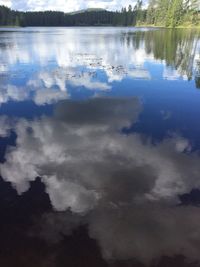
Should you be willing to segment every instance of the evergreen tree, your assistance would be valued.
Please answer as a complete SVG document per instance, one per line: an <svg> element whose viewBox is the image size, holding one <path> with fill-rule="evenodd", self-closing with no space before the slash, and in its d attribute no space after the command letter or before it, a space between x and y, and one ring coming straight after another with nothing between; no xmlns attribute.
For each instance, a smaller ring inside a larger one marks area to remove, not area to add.
<svg viewBox="0 0 200 267"><path fill-rule="evenodd" d="M16 26L87 26L105 25L122 26L130 26L147 24L159 26L176 27L182 24L200 25L200 19L199 0L149 0L149 5L147 9L143 9L143 4L142 0L138 0L134 8L130 4L127 8L123 7L121 11L112 12L100 9L92 9L84 11L84 12L68 13L54 11L34 12L19 12L13 11L4 6L0 6L0 25L7 26L5 25Z"/></svg>
<svg viewBox="0 0 200 267"><path fill-rule="evenodd" d="M157 1L155 0L150 0L149 3L149 5L147 11L147 20L146 18L147 24L154 25L155 23L156 13Z"/></svg>

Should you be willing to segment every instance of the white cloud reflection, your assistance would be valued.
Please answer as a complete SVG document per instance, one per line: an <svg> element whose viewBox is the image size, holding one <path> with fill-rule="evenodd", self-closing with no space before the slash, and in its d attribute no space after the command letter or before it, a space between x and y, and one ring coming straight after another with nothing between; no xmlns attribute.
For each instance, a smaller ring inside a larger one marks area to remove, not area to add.
<svg viewBox="0 0 200 267"><path fill-rule="evenodd" d="M120 131L122 127L129 126L136 121L142 108L138 99L94 99L82 102L63 101L70 98L68 86L84 87L97 93L111 90L113 81L121 81L128 76L137 79L151 79L151 75L145 64L163 62L155 59L153 53L147 53L143 40L137 50L132 42L127 43L122 30L117 28L115 34L111 29L99 30L99 35L95 34L96 29L87 29L66 30L56 29L52 32L34 33L23 34L23 43L20 37L21 33L9 35L5 34L8 44L2 48L0 69L2 81L0 96L0 103L5 103L10 100L19 101L27 100L32 94L32 100L38 105L55 103L62 100L56 107L54 116L50 118L45 116L36 120L17 119L13 121L6 117L0 117L0 137L8 136L11 128L15 131L17 136L16 147L9 147L6 152L6 162L0 166L1 174L4 180L9 181L19 194L26 192L37 176L41 177L54 209L59 212L51 216L61 219L61 227L55 222L56 232L48 231L45 224L43 231L45 237L57 242L60 238L83 220L88 222L90 236L98 240L104 258L108 260L135 258L147 264L163 255L170 256L182 254L191 260L199 260L200 238L199 225L200 217L199 208L180 206L179 194L187 193L194 188L200 188L199 172L199 154L192 151L189 141L176 135L155 145L139 134L123 135ZM15 72L15 67L33 67L38 66L31 73L25 84L19 86L11 84L9 78L23 76L24 72ZM179 78L180 74L176 71L164 68L163 77L170 80ZM165 110L160 112L164 120L171 117L170 111ZM70 209L75 220L69 221L65 212ZM102 81L96 77L97 70L108 79Z"/></svg>
<svg viewBox="0 0 200 267"><path fill-rule="evenodd" d="M20 119L11 125L17 135L16 147L9 148L5 156L7 161L1 165L1 175L7 181L11 182L20 194L28 190L30 181L34 181L37 176L41 177L54 209L63 212L69 209L75 214L86 215L89 225L90 236L98 240L105 259L126 259L135 258L140 261L149 264L155 259L163 255L170 256L181 254L192 260L199 259L200 238L199 221L200 217L199 208L178 206L180 202L178 195L189 191L193 188L200 188L199 171L199 154L190 152L191 147L188 141L180 137L175 136L155 145L144 139L138 134L124 135L119 132L121 128L129 125L136 120L142 106L137 99L94 99L83 102L64 101L58 105L52 118L44 117L31 122L24 119ZM4 118L1 122L2 135L8 134L9 122ZM65 227L69 229L67 220L59 231L66 233ZM50 238L54 238L49 232ZM56 234L55 239L59 239Z"/></svg>
<svg viewBox="0 0 200 267"><path fill-rule="evenodd" d="M151 79L150 73L144 66L145 61L153 60L153 55L146 53L143 44L139 49L135 50L132 43L127 44L124 30L116 29L113 34L113 29L99 29L100 33L97 35L95 30L90 28L65 29L57 28L51 31L43 29L39 32L34 29L30 32L25 29L25 32L3 33L5 45L0 48L0 58L2 62L0 70L0 75L2 78L0 96L0 104L5 103L10 100L19 101L24 101L31 98L37 105L49 104L54 103L60 100L69 98L68 88L69 84L75 88L83 87L88 90L99 91L108 91L112 89L112 82L116 81L120 82L127 77L134 79ZM12 84L12 79L19 80L27 76L27 81L20 85ZM105 74L106 79L100 77ZM125 38L122 43L121 38ZM98 43L98 50L96 44L96 43Z"/></svg>
<svg viewBox="0 0 200 267"><path fill-rule="evenodd" d="M187 44L188 36L182 36L183 40L183 45L176 50L177 57L170 61L171 66L170 68L167 59L158 59L164 57L164 52L159 55L155 54L157 35L149 31L144 34L145 29L137 30L136 29L112 28L98 28L98 34L94 28L55 28L50 30L45 28L35 29L26 29L22 32L17 30L11 34L6 32L2 33L4 45L0 47L0 74L1 80L0 103L5 103L10 100L21 101L32 98L35 103L39 105L54 103L62 99L71 98L68 90L68 86L72 86L76 89L82 87L88 90L94 90L94 95L100 91L108 91L112 89L113 82L120 82L128 77L135 80L165 79L170 80L187 79L191 79L193 71L196 67L199 56L199 42L197 38L188 43L192 48L192 53L182 58L180 56L188 51ZM13 78L20 80L28 76L28 80L20 86L12 83ZM151 71L151 64L156 64L161 70L159 75ZM175 70L174 65L180 64Z"/></svg>

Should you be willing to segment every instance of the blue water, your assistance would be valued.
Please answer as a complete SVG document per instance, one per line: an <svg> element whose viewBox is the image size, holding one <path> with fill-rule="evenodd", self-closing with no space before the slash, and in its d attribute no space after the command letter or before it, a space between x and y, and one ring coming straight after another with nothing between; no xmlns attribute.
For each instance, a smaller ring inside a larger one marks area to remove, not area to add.
<svg viewBox="0 0 200 267"><path fill-rule="evenodd" d="M0 191L3 210L7 210L7 197L13 203L9 209L9 217L6 211L3 217L12 218L14 224L8 232L15 233L16 224L20 229L18 235L23 237L22 249L15 254L21 267L20 256L25 246L33 258L37 256L34 245L29 247L29 242L24 235L31 232L31 239L48 244L48 250L55 246L56 259L52 266L64 266L64 262L73 266L74 259L63 260L63 265L58 261L61 245L66 251L71 241L62 240L71 236L78 242L81 234L73 235L73 230L87 224L87 245L93 239L97 242L102 259L101 266L114 266L116 260L116 266L128 266L128 261L143 266L167 266L199 266L200 233L199 229L200 177L200 122L200 32L192 30L174 30L139 28L93 28L34 28L0 29L0 165L2 189L6 186L15 191ZM24 233L14 212L16 204L20 214L25 210L23 221L27 228ZM12 266L3 249L2 264L9 262L6 266ZM31 201L27 212L24 207L27 197ZM16 245L11 242L7 245L15 251ZM184 257L197 264L184 263ZM37 266L42 266L42 259L38 258ZM88 260L87 266L94 266L94 262ZM77 257L82 249L81 243ZM93 243L92 249L97 249ZM37 201L37 194L41 195Z"/></svg>

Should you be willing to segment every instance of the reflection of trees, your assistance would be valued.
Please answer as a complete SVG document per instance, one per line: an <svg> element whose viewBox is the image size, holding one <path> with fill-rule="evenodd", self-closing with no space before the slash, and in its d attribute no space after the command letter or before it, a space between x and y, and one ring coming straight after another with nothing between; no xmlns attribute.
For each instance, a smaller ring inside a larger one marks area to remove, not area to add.
<svg viewBox="0 0 200 267"><path fill-rule="evenodd" d="M198 61L197 64L195 75L195 80L196 88L200 89L200 61Z"/></svg>
<svg viewBox="0 0 200 267"><path fill-rule="evenodd" d="M184 30L165 30L163 31L155 31L147 32L145 36L145 46L147 51L153 53L155 58L158 59L165 60L167 65L171 66L178 70L181 75L186 75L189 81L191 79L193 74L194 60L195 55L197 52L197 44L198 38L197 38L199 34L196 32Z"/></svg>
<svg viewBox="0 0 200 267"><path fill-rule="evenodd" d="M200 36L200 32L196 31L186 30L174 30L171 29L167 30L156 30L144 32L139 31L135 33L132 39L133 45L136 49L140 47L141 43L143 43L145 48L146 53L150 54L152 53L155 59L161 60L165 60L166 64L172 67L178 71L182 76L186 75L189 81L191 80L193 75L195 62L195 57L199 51L198 50L198 41Z"/></svg>

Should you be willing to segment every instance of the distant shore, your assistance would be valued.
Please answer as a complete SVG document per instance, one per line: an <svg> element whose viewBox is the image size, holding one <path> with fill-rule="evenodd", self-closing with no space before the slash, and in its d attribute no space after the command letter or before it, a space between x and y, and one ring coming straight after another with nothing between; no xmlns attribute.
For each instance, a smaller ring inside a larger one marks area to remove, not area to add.
<svg viewBox="0 0 200 267"><path fill-rule="evenodd" d="M67 26L69 25L63 26L45 26L47 25L41 26L25 26L7 25L0 25L0 28L27 28L31 27L38 28L42 27L53 28L59 27L63 28L67 27L66 28L86 27L97 27L95 28L102 27L112 27L116 28L118 27L131 28L129 27L138 28L147 28L164 29L199 29L200 31L200 25L180 25L176 27L168 27L156 25L149 25L143 24L145 25L137 25L133 26L117 25L85 25Z"/></svg>

